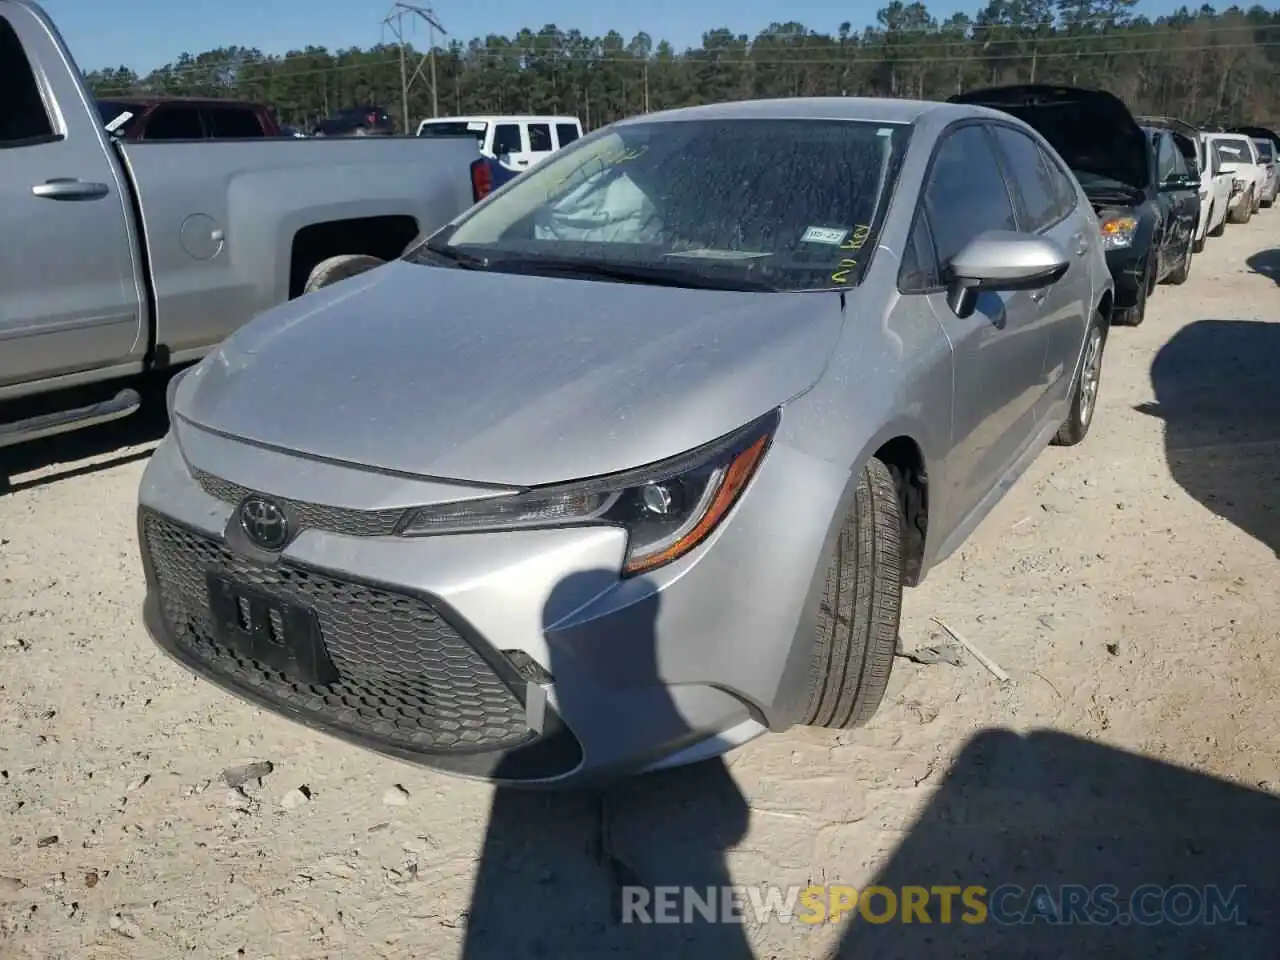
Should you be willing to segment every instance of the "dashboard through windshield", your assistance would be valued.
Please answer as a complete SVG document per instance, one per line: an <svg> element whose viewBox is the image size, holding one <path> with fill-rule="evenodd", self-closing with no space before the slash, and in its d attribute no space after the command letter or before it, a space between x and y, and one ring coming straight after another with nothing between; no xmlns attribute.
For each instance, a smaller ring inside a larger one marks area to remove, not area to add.
<svg viewBox="0 0 1280 960"><path fill-rule="evenodd" d="M436 251L501 271L505 261L521 273L537 273L540 259L562 272L575 264L607 266L616 278L622 269L662 271L662 276L730 282L740 277L744 289L801 290L837 288L856 284L863 274L907 148L910 126L840 120L754 119L684 120L626 123L589 135L525 173L428 244Z"/></svg>

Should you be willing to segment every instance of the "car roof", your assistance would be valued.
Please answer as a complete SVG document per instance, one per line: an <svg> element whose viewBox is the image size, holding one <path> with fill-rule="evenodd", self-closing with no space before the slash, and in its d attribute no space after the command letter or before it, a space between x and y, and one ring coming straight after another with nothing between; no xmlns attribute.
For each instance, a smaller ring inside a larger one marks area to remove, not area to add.
<svg viewBox="0 0 1280 960"><path fill-rule="evenodd" d="M649 122L746 119L778 119L843 120L906 124L914 123L926 115L939 114L945 119L982 115L1007 119L1007 115L981 107L915 100L856 97L804 97L737 101L681 108L640 115L620 121L618 126Z"/></svg>

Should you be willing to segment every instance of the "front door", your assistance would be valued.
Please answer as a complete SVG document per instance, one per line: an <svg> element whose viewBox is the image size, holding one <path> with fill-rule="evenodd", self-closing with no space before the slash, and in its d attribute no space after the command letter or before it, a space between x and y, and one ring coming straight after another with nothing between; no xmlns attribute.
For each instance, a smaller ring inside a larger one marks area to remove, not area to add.
<svg viewBox="0 0 1280 960"><path fill-rule="evenodd" d="M135 355L144 336L141 291L135 272L135 242L121 180L90 123L99 123L96 111L90 119L77 114L56 119L31 68L25 48L54 50L30 13L22 7L4 7L10 16L0 15L0 90L4 90L4 107L0 115L0 224L4 232L0 269L0 387L121 362Z"/></svg>

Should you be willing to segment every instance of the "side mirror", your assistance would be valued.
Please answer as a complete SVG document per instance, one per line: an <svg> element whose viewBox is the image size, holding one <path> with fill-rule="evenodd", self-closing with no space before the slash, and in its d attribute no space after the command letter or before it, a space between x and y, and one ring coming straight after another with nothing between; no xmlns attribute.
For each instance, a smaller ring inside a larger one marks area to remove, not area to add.
<svg viewBox="0 0 1280 960"><path fill-rule="evenodd" d="M1003 291L1035 290L1057 282L1066 272L1070 263L1067 254L1054 242L1046 238L1012 231L986 231L974 238L948 264L948 305L961 318L971 315L975 307L978 292Z"/></svg>

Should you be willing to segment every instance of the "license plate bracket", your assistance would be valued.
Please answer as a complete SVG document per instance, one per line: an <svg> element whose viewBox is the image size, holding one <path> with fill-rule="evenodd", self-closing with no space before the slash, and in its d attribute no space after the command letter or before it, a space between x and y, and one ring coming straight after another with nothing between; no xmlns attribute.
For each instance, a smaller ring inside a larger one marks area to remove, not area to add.
<svg viewBox="0 0 1280 960"><path fill-rule="evenodd" d="M289 681L309 685L326 685L338 681L339 674L325 648L318 618L312 609L238 582L212 570L207 575L208 593L216 641L242 656L283 674Z"/></svg>

